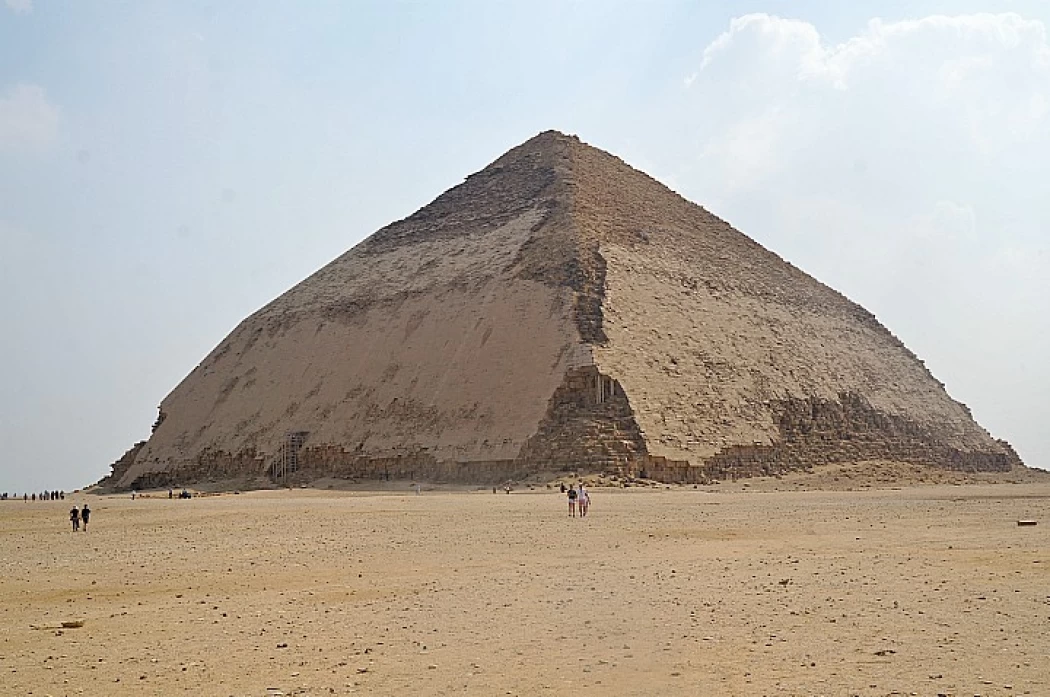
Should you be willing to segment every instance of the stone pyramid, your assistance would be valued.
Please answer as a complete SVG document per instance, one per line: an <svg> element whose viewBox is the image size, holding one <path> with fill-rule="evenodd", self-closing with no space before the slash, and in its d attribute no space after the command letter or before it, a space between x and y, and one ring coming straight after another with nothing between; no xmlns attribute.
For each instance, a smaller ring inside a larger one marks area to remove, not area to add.
<svg viewBox="0 0 1050 697"><path fill-rule="evenodd" d="M1021 463L1007 443L993 439L926 369L922 362L867 311L616 157L552 130L521 144L405 220L391 223L243 321L163 400L153 434L118 461L107 483L119 489L248 477L306 481L326 477L492 483L544 473L597 472L688 482L779 472L824 463L887 460L966 470L1008 470Z"/></svg>

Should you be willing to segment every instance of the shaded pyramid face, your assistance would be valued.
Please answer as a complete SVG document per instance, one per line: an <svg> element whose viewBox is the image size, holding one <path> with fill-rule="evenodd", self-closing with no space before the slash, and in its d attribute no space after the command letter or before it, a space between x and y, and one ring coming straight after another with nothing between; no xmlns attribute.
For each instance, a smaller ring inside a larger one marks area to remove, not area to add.
<svg viewBox="0 0 1050 697"><path fill-rule="evenodd" d="M993 439L904 346L868 312L615 157L556 132L546 132L517 147L410 217L380 230L242 322L162 403L154 434L115 465L111 484L122 487L179 484L210 478L273 477L405 478L486 483L566 470L629 474L685 482L783 471L815 464L881 459L969 470L1007 470L1020 462L1007 444Z"/></svg>

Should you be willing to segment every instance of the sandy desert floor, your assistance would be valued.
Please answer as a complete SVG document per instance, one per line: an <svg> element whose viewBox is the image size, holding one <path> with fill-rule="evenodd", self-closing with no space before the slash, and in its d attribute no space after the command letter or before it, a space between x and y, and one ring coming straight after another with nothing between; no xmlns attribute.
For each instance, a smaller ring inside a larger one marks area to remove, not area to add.
<svg viewBox="0 0 1050 697"><path fill-rule="evenodd" d="M555 491L378 493L304 491L258 492L181 500L81 496L54 503L0 502L0 695L441 695L1033 695L1050 696L1050 484L1002 484L859 491L715 492L690 489L594 490L592 514L585 520L567 518L564 499ZM87 500L95 512L89 533L68 531L67 508ZM70 620L84 620L82 628L57 629ZM1016 526L1023 517L1040 521L1035 527Z"/></svg>

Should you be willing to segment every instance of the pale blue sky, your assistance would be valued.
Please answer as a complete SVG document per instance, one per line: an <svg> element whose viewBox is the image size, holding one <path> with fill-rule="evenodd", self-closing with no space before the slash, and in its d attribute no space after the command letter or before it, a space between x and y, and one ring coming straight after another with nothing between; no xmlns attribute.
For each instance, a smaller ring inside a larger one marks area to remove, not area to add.
<svg viewBox="0 0 1050 697"><path fill-rule="evenodd" d="M1050 349L1050 176L1050 7L1043 1L925 2L410 2L68 2L0 0L0 366L0 435L7 448L0 465L0 491L80 487L100 478L131 443L147 436L159 401L243 318L381 226L411 213L509 148L542 130L557 128L625 158L871 310L913 350L994 435L1011 441L1030 465L1050 467L1050 438L1044 432Z"/></svg>

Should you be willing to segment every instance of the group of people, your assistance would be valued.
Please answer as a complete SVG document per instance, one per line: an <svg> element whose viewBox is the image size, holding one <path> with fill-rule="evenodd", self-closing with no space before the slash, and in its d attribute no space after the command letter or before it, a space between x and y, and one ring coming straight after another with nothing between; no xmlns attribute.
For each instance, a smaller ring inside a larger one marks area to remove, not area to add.
<svg viewBox="0 0 1050 697"><path fill-rule="evenodd" d="M38 493L24 493L22 497L23 501L49 501L64 500L65 496L65 492L56 490L54 491L46 491ZM15 494L10 494L4 491L0 496L0 500L17 500L19 497Z"/></svg>
<svg viewBox="0 0 1050 697"><path fill-rule="evenodd" d="M70 519L73 531L76 532L82 528L86 533L89 522L91 511L87 504L84 504L79 510L75 504L70 513Z"/></svg>
<svg viewBox="0 0 1050 697"><path fill-rule="evenodd" d="M589 509L590 501L589 494L581 481L575 489L571 484L567 488L564 482L561 486L561 492L567 493L569 512L570 517L577 517L577 511L580 517L586 517Z"/></svg>

